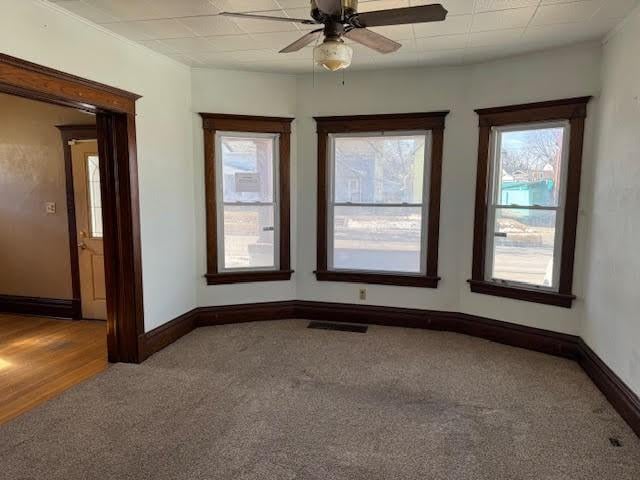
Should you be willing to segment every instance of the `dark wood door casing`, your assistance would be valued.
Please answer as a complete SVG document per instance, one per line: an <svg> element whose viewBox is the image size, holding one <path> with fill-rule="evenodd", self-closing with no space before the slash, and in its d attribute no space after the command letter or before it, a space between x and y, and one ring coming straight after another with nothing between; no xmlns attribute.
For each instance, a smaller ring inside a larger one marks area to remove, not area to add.
<svg viewBox="0 0 640 480"><path fill-rule="evenodd" d="M140 96L115 88L9 56L0 53L0 92L78 109L96 114L96 132L99 146L101 189L103 208L105 262L105 278L107 286L107 320L109 361L136 363L142 361L142 342L144 338L144 328L138 185L136 151L135 102Z"/></svg>

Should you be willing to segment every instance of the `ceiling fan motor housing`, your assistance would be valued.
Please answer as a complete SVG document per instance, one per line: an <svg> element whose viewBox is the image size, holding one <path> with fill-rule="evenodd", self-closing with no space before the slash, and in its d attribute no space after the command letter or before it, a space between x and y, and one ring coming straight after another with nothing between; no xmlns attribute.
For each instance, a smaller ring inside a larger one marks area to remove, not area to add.
<svg viewBox="0 0 640 480"><path fill-rule="evenodd" d="M336 0L335 4L341 2L341 10L337 9L338 11L332 15L321 10L318 6L316 0L311 0L311 17L317 21L323 23L327 20L333 18L339 18L340 20L344 20L357 13L358 0Z"/></svg>

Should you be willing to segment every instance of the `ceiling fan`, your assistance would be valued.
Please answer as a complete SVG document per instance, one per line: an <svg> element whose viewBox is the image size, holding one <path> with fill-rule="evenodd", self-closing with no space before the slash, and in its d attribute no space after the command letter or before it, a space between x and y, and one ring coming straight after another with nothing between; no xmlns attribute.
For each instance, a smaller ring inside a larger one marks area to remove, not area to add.
<svg viewBox="0 0 640 480"><path fill-rule="evenodd" d="M324 35L324 42L314 48L314 61L329 70L334 71L346 68L350 65L353 52L350 46L344 43L344 37L366 46L378 52L385 54L397 51L403 45L366 28L372 27L429 22L444 21L448 12L441 4L435 4L357 13L358 0L311 0L311 19L277 17L257 14L226 12L219 14L224 16L273 21L298 23L308 25L324 25L306 34L278 52L287 53L298 51Z"/></svg>

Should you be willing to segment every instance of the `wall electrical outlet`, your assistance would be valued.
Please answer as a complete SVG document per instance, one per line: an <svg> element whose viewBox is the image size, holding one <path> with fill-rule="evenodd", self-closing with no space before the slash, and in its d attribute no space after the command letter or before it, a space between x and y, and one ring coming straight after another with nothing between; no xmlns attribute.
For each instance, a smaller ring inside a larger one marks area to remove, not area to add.
<svg viewBox="0 0 640 480"><path fill-rule="evenodd" d="M47 214L55 214L56 212L56 203L54 202L46 202L45 205L45 210Z"/></svg>
<svg viewBox="0 0 640 480"><path fill-rule="evenodd" d="M367 290L363 288L359 290L359 299L362 301L366 300L367 296Z"/></svg>

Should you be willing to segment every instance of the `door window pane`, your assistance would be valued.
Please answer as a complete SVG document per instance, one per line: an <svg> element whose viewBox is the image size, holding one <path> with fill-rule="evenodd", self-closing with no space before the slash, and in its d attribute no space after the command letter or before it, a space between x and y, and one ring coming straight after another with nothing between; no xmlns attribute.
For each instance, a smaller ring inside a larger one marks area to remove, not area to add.
<svg viewBox="0 0 640 480"><path fill-rule="evenodd" d="M231 136L222 136L220 142L222 153L222 167L223 197L225 202L264 202L268 203L273 201L274 144L276 140L272 137L258 138Z"/></svg>
<svg viewBox="0 0 640 480"><path fill-rule="evenodd" d="M556 228L556 212L547 210L496 208L496 215L493 260L493 278L507 281L522 282L533 285L549 287L553 285L554 247Z"/></svg>
<svg viewBox="0 0 640 480"><path fill-rule="evenodd" d="M338 136L334 138L334 181L335 203L407 203L418 204L422 203L425 153L425 134L420 135L374 136L358 136L348 137Z"/></svg>
<svg viewBox="0 0 640 480"><path fill-rule="evenodd" d="M560 127L523 130L511 130L502 132L500 137L498 167L496 171L499 175L497 196L495 202L501 205L534 206L557 206L559 202L563 145L565 128Z"/></svg>
<svg viewBox="0 0 640 480"><path fill-rule="evenodd" d="M224 267L228 269L239 268L262 268L275 266L275 251L274 244L275 230L273 205L249 205L245 206L239 205L224 205Z"/></svg>
<svg viewBox="0 0 640 480"><path fill-rule="evenodd" d="M421 245L422 207L377 207L335 206L334 211L333 229L334 233L333 252L333 268L351 270L386 271L417 273L421 272Z"/></svg>
<svg viewBox="0 0 640 480"><path fill-rule="evenodd" d="M103 236L102 211L100 184L100 174L99 159L97 155L87 155L88 190L89 209L91 236L93 238L102 238Z"/></svg>

